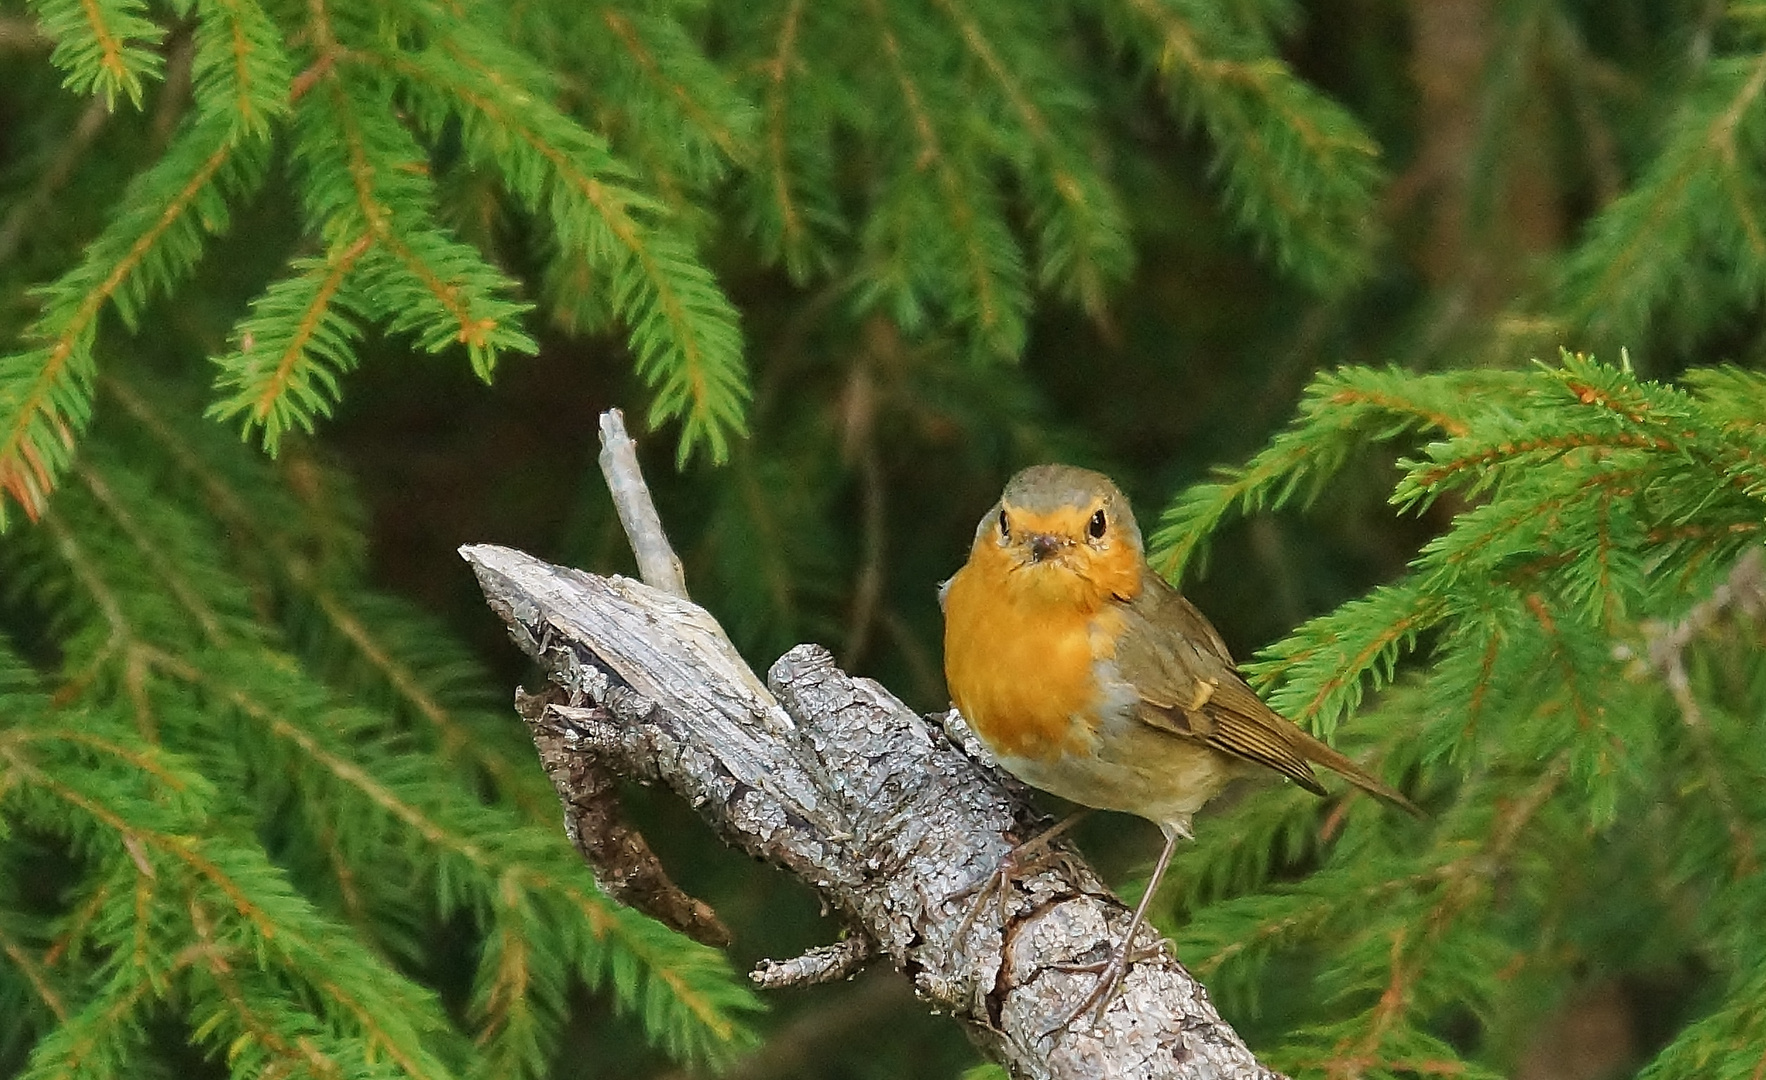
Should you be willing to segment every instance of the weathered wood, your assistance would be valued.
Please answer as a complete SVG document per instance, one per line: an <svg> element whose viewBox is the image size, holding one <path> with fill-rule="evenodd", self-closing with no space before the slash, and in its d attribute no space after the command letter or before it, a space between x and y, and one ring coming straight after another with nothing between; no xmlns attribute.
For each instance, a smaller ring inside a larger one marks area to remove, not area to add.
<svg viewBox="0 0 1766 1080"><path fill-rule="evenodd" d="M598 460L620 520L636 559L642 580L653 587L681 598L688 598L682 566L668 539L638 464L635 443L625 429L622 410L610 408L599 417L601 449Z"/></svg>
<svg viewBox="0 0 1766 1080"><path fill-rule="evenodd" d="M572 732L606 716L604 711L565 707L561 690L550 685L541 694L529 695L517 688L515 705L517 713L527 720L543 767L553 782L564 809L564 831L591 868L598 888L610 898L643 912L702 943L722 949L731 943L731 934L710 906L686 894L673 882L641 833L627 822L617 792L618 777L595 754L583 753Z"/></svg>
<svg viewBox="0 0 1766 1080"><path fill-rule="evenodd" d="M505 619L516 642L542 665L569 702L546 709L547 725L560 738L546 765L565 791L557 770L570 751L586 752L628 777L664 783L695 807L723 840L791 872L816 889L849 932L869 939L796 964L810 972L856 962L871 947L905 973L923 998L963 1022L984 1051L1027 1078L1271 1078L1214 1010L1201 986L1165 951L1133 965L1101 1029L1049 1029L1091 990L1095 976L1060 966L1106 959L1130 916L1077 856L1056 861L1012 887L1004 927L989 903L958 943L952 940L971 902L958 894L987 876L1016 842L1038 829L1021 789L991 765L957 715L921 718L873 681L846 676L818 646L798 646L776 662L763 687L704 609L634 581L552 566L517 551L487 545L462 548L493 608Z"/></svg>

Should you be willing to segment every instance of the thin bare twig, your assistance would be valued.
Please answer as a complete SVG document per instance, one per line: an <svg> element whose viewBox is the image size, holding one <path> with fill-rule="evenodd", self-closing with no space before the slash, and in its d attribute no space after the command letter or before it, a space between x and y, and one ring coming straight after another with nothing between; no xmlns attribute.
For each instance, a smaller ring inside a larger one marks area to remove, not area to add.
<svg viewBox="0 0 1766 1080"><path fill-rule="evenodd" d="M854 935L832 944L811 949L799 956L786 961L762 960L750 974L750 979L763 989L774 989L821 984L847 978L863 967L875 953L874 942L862 935Z"/></svg>
<svg viewBox="0 0 1766 1080"><path fill-rule="evenodd" d="M872 637L881 604L885 572L885 544L887 519L881 461L875 439L876 390L867 360L860 360L854 367L843 402L844 425L843 456L857 468L861 496L862 518L861 558L854 585L854 597L844 653L840 658L841 667L852 668L862 660Z"/></svg>
<svg viewBox="0 0 1766 1080"><path fill-rule="evenodd" d="M104 128L112 113L102 96L93 99L82 113L73 130L63 140L59 151L43 172L35 188L16 204L0 225L0 264L12 260L29 227L42 219L52 197L66 182Z"/></svg>
<svg viewBox="0 0 1766 1080"><path fill-rule="evenodd" d="M1766 609L1766 556L1755 546L1738 559L1725 580L1675 624L1653 623L1645 627L1648 662L1664 679L1696 748L1713 801L1725 820L1730 835L1737 877L1749 875L1758 867L1752 832L1736 803L1719 760L1702 707L1694 694L1684 656L1688 646L1733 610L1756 620Z"/></svg>
<svg viewBox="0 0 1766 1080"><path fill-rule="evenodd" d="M642 580L652 587L683 599L688 597L682 565L666 536L638 463L635 444L627 432L620 409L610 409L600 417L601 449L599 460L618 514L636 558Z"/></svg>

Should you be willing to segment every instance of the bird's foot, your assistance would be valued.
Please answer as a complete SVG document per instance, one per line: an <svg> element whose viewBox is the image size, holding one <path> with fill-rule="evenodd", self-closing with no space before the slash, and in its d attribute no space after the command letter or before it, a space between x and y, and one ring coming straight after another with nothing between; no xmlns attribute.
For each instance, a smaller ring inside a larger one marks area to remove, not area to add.
<svg viewBox="0 0 1766 1080"><path fill-rule="evenodd" d="M1052 963L1048 967L1066 972L1097 973L1099 977L1091 992L1057 1022L1041 1033L1048 1035L1067 1028L1077 1018L1089 1010L1094 1010L1090 1025L1095 1028L1101 1024L1109 1006L1114 1000L1130 966L1162 954L1164 946L1161 941L1135 948L1130 942L1115 951L1108 961Z"/></svg>
<svg viewBox="0 0 1766 1080"><path fill-rule="evenodd" d="M1092 1020L1092 1028L1100 1026L1107 1009L1114 999L1130 965L1143 955L1136 948L1137 933L1145 923L1147 911L1168 866L1177 840L1187 834L1187 822L1181 820L1167 823L1165 828L1166 840L1143 894L1133 913L1119 949L1104 967L1091 993L1056 1024L1043 1033L1047 1035L1066 1027L1076 1018L1087 1011L1095 1009Z"/></svg>
<svg viewBox="0 0 1766 1080"><path fill-rule="evenodd" d="M1072 864L1069 854L1051 846L1055 840L1087 812L1081 809L1037 836L1016 846L1007 853L991 873L977 882L951 894L951 899L960 900L974 896L974 901L959 924L952 938L953 943L962 943L990 898L996 901L998 921L1003 929L1008 918L1007 901L1011 884L1056 863Z"/></svg>
<svg viewBox="0 0 1766 1080"><path fill-rule="evenodd" d="M1121 950L1109 960L1082 962L1056 962L1045 965L1049 968L1071 973L1086 973L1101 974L1114 963ZM1163 942L1143 945L1136 949L1126 962L1129 964L1141 963L1162 954L1164 950Z"/></svg>

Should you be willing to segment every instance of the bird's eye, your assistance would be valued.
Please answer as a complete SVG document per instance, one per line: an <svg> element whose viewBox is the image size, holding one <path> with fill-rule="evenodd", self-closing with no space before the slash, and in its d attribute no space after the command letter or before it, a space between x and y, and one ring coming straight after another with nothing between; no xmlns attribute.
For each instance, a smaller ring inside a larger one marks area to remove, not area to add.
<svg viewBox="0 0 1766 1080"><path fill-rule="evenodd" d="M1008 539L1010 535L1008 517L1005 510L1001 509L998 516L998 523L1000 534L1002 539Z"/></svg>
<svg viewBox="0 0 1766 1080"><path fill-rule="evenodd" d="M1088 529L1089 536L1094 539L1101 539L1105 534L1107 523L1105 512L1100 508L1092 516L1089 522Z"/></svg>

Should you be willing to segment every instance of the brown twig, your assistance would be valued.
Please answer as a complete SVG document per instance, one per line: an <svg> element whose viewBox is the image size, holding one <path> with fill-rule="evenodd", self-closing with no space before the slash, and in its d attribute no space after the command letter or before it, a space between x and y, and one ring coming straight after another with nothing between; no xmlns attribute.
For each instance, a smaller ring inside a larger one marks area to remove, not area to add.
<svg viewBox="0 0 1766 1080"><path fill-rule="evenodd" d="M193 67L196 49L195 36L192 27L186 26L176 30L166 45L166 60L160 90L153 107L150 145L155 156L163 152L192 101Z"/></svg>
<svg viewBox="0 0 1766 1080"><path fill-rule="evenodd" d="M844 426L843 455L857 470L861 499L862 525L859 569L855 577L852 610L841 666L851 669L863 659L878 619L885 576L885 546L887 517L882 466L875 439L876 389L866 361L860 361L853 369L843 401Z"/></svg>
<svg viewBox="0 0 1766 1080"><path fill-rule="evenodd" d="M710 906L686 894L669 877L642 834L626 822L617 795L617 778L601 763L597 754L583 752L595 727L612 721L604 709L574 708L564 703L565 695L554 686L535 696L517 690L516 711L528 722L545 772L551 777L563 803L565 832L593 871L597 887L610 898L642 912L701 943L720 948L731 944L732 935Z"/></svg>
<svg viewBox="0 0 1766 1080"><path fill-rule="evenodd" d="M1662 675L1700 759L1713 802L1724 817L1731 841L1738 878L1754 873L1758 863L1752 833L1729 788L1702 708L1694 693L1684 657L1689 645L1732 611L1757 620L1766 609L1766 555L1756 546L1739 558L1724 581L1676 623L1653 622L1645 626L1648 664Z"/></svg>
<svg viewBox="0 0 1766 1080"><path fill-rule="evenodd" d="M64 185L106 125L112 112L102 97L96 97L90 102L69 134L61 140L60 150L44 170L35 188L14 206L12 210L0 224L0 265L13 259L26 232L32 224L41 221L52 197Z"/></svg>
<svg viewBox="0 0 1766 1080"><path fill-rule="evenodd" d="M0 18L0 52L15 51L19 52L47 50L53 46L53 41L44 33L36 20L31 18L9 16Z"/></svg>

